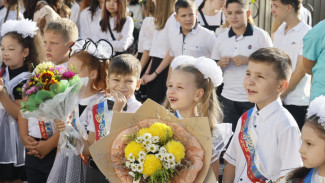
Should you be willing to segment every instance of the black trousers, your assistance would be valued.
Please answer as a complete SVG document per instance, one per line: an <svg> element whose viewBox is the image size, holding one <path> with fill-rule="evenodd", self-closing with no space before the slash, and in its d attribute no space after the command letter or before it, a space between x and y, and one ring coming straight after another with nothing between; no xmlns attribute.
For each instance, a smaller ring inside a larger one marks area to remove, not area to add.
<svg viewBox="0 0 325 183"><path fill-rule="evenodd" d="M48 177L53 165L55 158L57 149L55 148L46 156L42 159L40 159L31 155L26 154L25 164L26 168L27 179L28 183L46 183Z"/></svg>
<svg viewBox="0 0 325 183"><path fill-rule="evenodd" d="M294 118L296 121L298 125L300 130L301 130L305 122L307 110L308 108L308 106L304 106L288 105L283 105L291 114Z"/></svg>
<svg viewBox="0 0 325 183"><path fill-rule="evenodd" d="M224 114L224 118L223 122L226 123L231 123L232 125L232 129L233 133L235 131L238 120L244 112L245 112L254 107L254 104L249 102L239 102L230 100L222 96L221 97L221 101Z"/></svg>

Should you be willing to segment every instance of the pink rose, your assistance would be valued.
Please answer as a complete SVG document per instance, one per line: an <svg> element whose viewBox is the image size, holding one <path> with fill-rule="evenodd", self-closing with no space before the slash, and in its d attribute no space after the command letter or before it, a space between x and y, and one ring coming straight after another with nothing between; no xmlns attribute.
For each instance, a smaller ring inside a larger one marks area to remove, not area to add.
<svg viewBox="0 0 325 183"><path fill-rule="evenodd" d="M58 75L62 75L65 71L66 73L66 68L65 67L61 65L58 65L53 68L50 68L49 70L55 73L54 71L56 70L58 73Z"/></svg>
<svg viewBox="0 0 325 183"><path fill-rule="evenodd" d="M30 95L37 92L38 90L38 88L34 86L32 87L25 92L27 93L25 94Z"/></svg>
<svg viewBox="0 0 325 183"><path fill-rule="evenodd" d="M75 73L71 71L67 71L62 74L65 79L69 79L75 76Z"/></svg>

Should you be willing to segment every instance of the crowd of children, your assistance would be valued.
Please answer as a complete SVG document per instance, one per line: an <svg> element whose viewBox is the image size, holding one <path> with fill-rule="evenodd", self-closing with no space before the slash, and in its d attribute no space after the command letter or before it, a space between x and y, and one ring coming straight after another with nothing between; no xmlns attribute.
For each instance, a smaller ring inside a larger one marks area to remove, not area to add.
<svg viewBox="0 0 325 183"><path fill-rule="evenodd" d="M212 136L212 157L210 167L218 181L220 172L220 157L226 161L222 178L222 182L309 182L318 183L325 182L325 87L324 72L325 63L325 21L320 22L312 29L309 15L301 21L302 0L271 0L272 14L278 25L271 36L252 22L249 0L143 0L140 4L135 0L87 0L77 1L41 0L25 0L21 3L16 0L4 0L5 9L0 12L1 53L0 82L0 182L59 183L109 182L93 160L88 147L108 134L114 112L134 113L146 99L150 98L174 113L177 118L208 117ZM45 122L35 118L24 119L20 112L21 101L28 99L19 91L35 66L44 61L50 61L74 70L81 76L89 79L84 93L71 116L71 123L83 138L84 147L83 154L65 157L57 148L60 132L65 130L65 122L57 120Z"/></svg>

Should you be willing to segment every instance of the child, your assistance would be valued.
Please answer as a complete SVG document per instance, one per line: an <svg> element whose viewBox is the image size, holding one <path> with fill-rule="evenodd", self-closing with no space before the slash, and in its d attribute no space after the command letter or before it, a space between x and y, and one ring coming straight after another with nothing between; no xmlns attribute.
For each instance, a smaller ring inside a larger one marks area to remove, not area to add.
<svg viewBox="0 0 325 183"><path fill-rule="evenodd" d="M107 99L94 106L93 109L92 118L94 122L90 123L87 129L89 132L89 146L96 140L97 142L101 137L105 136L109 133L113 112L121 112L122 110L126 112L132 113L136 112L141 105L141 103L137 101L134 95L135 90L139 89L141 81L140 78L141 66L138 60L133 56L129 54L123 54L113 58L110 62L108 68L108 80L109 92L111 96ZM89 162L89 166L87 168L87 183L91 183L96 182L96 183L107 182L106 178L100 171L93 160L90 158ZM103 118L98 118L99 115Z"/></svg>
<svg viewBox="0 0 325 183"><path fill-rule="evenodd" d="M283 107L279 96L286 90L290 78L291 68L291 62L289 56L279 49L273 48L261 48L250 55L245 78L243 84L247 93L250 102L255 103L255 107L244 113L238 121L235 133L229 146L224 156L224 158L227 162L223 176L223 182L227 183L232 182L259 182L274 181L283 176L293 169L301 166L301 159L299 154L300 140L300 132L297 123L289 112Z"/></svg>
<svg viewBox="0 0 325 183"><path fill-rule="evenodd" d="M90 5L90 6L82 10L80 14L80 20L79 24L80 28L80 38L82 39L86 39L88 38L94 41L97 41L97 38L95 32L98 32L99 28L99 23L101 19L101 0L91 0ZM88 1L84 0L83 3L85 3Z"/></svg>
<svg viewBox="0 0 325 183"><path fill-rule="evenodd" d="M301 5L300 0L272 0L272 13L274 17L277 22L283 22L282 24L273 35L273 43L275 48L278 48L286 52L290 57L292 62L293 68L292 67L293 72L288 87L281 95L281 97L283 100L284 107L291 113L297 122L300 129L302 128L307 111L307 108L309 104L310 96L310 89L311 77L306 74L304 70L303 61L302 50L303 42L303 38L307 32L311 29L306 23L299 19L299 10Z"/></svg>
<svg viewBox="0 0 325 183"><path fill-rule="evenodd" d="M98 34L98 39L103 39L108 40L112 45L116 56L126 51L130 47L134 40L133 36L133 32L134 26L133 19L127 15L126 10L126 0L105 0L103 4L104 6L102 9L102 18L100 22L100 28L101 30Z"/></svg>
<svg viewBox="0 0 325 183"><path fill-rule="evenodd" d="M146 71L142 78L143 85L147 85L147 88L151 88L147 91L146 95L151 99L158 103L163 103L166 93L166 83L168 75L168 71L169 65L172 60L172 58L169 53L169 46L168 42L171 34L176 34L178 29L174 14L174 6L175 0L157 0L152 2L156 3L155 4L155 29L150 50L150 57L152 58Z"/></svg>
<svg viewBox="0 0 325 183"><path fill-rule="evenodd" d="M305 72L313 76L311 91L310 101L313 101L316 97L321 95L325 95L325 81L324 83L325 72L323 72L325 68L325 40L323 39L325 35L325 31L323 31L325 26L325 20L323 20L312 28L305 36L303 40L303 46L304 66Z"/></svg>
<svg viewBox="0 0 325 183"><path fill-rule="evenodd" d="M250 16L249 4L247 0L228 0L226 4L226 17L231 27L229 31L224 32L218 36L216 43L215 43L211 58L218 61L218 65L224 70L224 86L221 95L221 101L224 107L224 122L231 123L234 132L239 117L254 105L248 101L247 95L242 84L247 67L249 55L260 48L268 47L272 47L272 42L268 33L261 29L252 25L252 24L247 21Z"/></svg>
<svg viewBox="0 0 325 183"><path fill-rule="evenodd" d="M29 75L33 70L33 65L35 66L43 59L40 57L41 47L41 38L38 33L38 28L35 22L23 19L24 20L9 20L4 23L1 30L2 41L1 46L3 61L6 67L0 67L0 147L0 182L7 182L15 181L19 182L25 179L25 150L23 142L25 143L25 139L20 137L18 131L18 124L16 120L18 117L22 95L17 89L22 87L22 86L27 80ZM28 30L20 25L25 25L29 27Z"/></svg>
<svg viewBox="0 0 325 183"><path fill-rule="evenodd" d="M303 160L304 166L293 171L288 175L287 181L299 182L312 183L321 183L325 181L325 134L325 96L320 96L313 100L310 104L307 115L307 119L302 129L301 140L302 138L302 145L299 151Z"/></svg>
<svg viewBox="0 0 325 183"><path fill-rule="evenodd" d="M198 19L198 23L202 26L214 32L222 25L225 23L225 16L222 10L222 7L225 0L204 0L198 7L198 13L199 11Z"/></svg>
<svg viewBox="0 0 325 183"><path fill-rule="evenodd" d="M202 56L206 57L210 57L213 49L213 45L216 41L216 37L213 32L207 29L196 23L197 14L193 0L178 0L175 4L175 8L176 16L175 14L176 21L180 23L181 27L179 31L175 34L171 34L171 39L169 43L170 51L170 56L176 57L180 55L189 55L197 58Z"/></svg>
<svg viewBox="0 0 325 183"><path fill-rule="evenodd" d="M66 18L62 18L55 21L51 22L46 26L45 30L44 39L43 37L44 43L46 56L49 61L53 62L57 65L65 64L63 65L67 68L67 62L69 59L69 50L72 45L78 38L78 29L76 25L70 19Z"/></svg>
<svg viewBox="0 0 325 183"><path fill-rule="evenodd" d="M108 60L107 60L112 54L112 49L110 54L104 47L109 47L109 42L102 40L96 43L102 45L102 47L98 47L90 40L80 40L71 47L72 55L68 62L69 66L76 70L76 71L80 77L88 77L89 79L87 86L82 98L79 102L79 105L72 115L72 126L80 133L84 140L88 140L88 132L87 127L92 121L88 120L88 117L91 113L93 105L97 103L104 98L107 86L106 84ZM89 151L87 146L84 150L85 154L77 155L66 157L59 152L56 157L55 161L47 182L52 183L60 182L79 183L86 182L86 166L88 162ZM60 122L58 126L64 124L63 122ZM92 48L96 48L96 50L92 50ZM58 124L57 120L55 124ZM61 127L59 130L62 131Z"/></svg>
<svg viewBox="0 0 325 183"><path fill-rule="evenodd" d="M211 165L217 180L219 176L219 159L221 152L227 144L230 137L232 135L231 124L217 124L222 122L223 115L215 91L215 87L219 86L222 82L222 71L213 60L204 57L196 58L188 56L177 56L171 64L172 70L167 86L167 91L166 108L174 111L176 116L181 119L185 118L202 117L208 117L213 138L213 145Z"/></svg>

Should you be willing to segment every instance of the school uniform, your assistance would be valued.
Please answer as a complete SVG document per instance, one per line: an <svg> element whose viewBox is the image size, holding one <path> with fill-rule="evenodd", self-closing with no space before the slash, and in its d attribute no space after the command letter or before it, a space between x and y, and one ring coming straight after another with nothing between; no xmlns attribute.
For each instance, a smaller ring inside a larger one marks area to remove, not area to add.
<svg viewBox="0 0 325 183"><path fill-rule="evenodd" d="M153 36L152 42L150 50L150 57L152 57L152 61L151 68L149 72L149 74L150 74L154 73L159 66L163 59L165 57L169 50L169 42L172 38L171 39L171 35L177 33L179 30L179 24L177 24L175 17L175 13L174 13L172 14L171 14L166 23L164 28L160 30L155 29ZM149 98L153 100L158 103L162 103L163 102L166 95L166 81L167 79L169 66L167 66L154 80L147 84L147 87L151 89L147 92L148 99Z"/></svg>
<svg viewBox="0 0 325 183"><path fill-rule="evenodd" d="M229 146L224 156L225 160L236 168L234 182L241 182L245 183L250 182L257 182L257 180L265 181L270 180L274 181L280 177L284 176L292 170L302 166L301 157L299 153L299 149L301 145L300 135L300 131L292 115L283 107L280 99L279 98L258 111L256 106L245 113L243 115L238 121L235 133Z"/></svg>
<svg viewBox="0 0 325 183"><path fill-rule="evenodd" d="M284 21L280 26L274 34L273 41L274 47L282 50L286 52L289 56L291 60L292 64L292 72L295 71L299 56L302 56L303 38L307 32L312 28L302 21L287 32L285 32L287 25ZM308 106L310 101L311 75L306 74L300 81L294 89L286 95L284 99L283 98L284 107L288 109L293 116L297 122L300 129L302 128L306 115Z"/></svg>
<svg viewBox="0 0 325 183"><path fill-rule="evenodd" d="M323 39L325 35L324 26L325 28L325 20L323 20L311 29L305 36L303 40L303 56L308 59L315 62L315 64L313 68L312 67L313 78L311 90L311 94L310 101L321 95L325 95L325 81L324 83L325 74L324 69L325 71L325 39Z"/></svg>
<svg viewBox="0 0 325 183"><path fill-rule="evenodd" d="M118 17L110 17L109 20L110 28L105 32L101 31L101 29L98 30L100 31L96 31L97 37L95 40L105 39L106 40L112 44L113 50L115 55L124 52L130 47L134 40L133 33L134 27L134 23L132 18L130 17L126 17L126 20L121 31L119 32L115 31L116 19ZM120 40L118 38L122 37Z"/></svg>
<svg viewBox="0 0 325 183"><path fill-rule="evenodd" d="M79 32L80 36L79 35L80 39L86 39L88 38L96 42L97 40L98 42L97 34L101 29L99 23L101 19L101 10L99 7L97 8L95 13L93 17L90 12L89 7L88 7L81 11L80 16L80 22L79 20L80 26Z"/></svg>
<svg viewBox="0 0 325 183"><path fill-rule="evenodd" d="M200 57L205 57L209 58L213 50L213 45L216 41L216 37L213 32L205 28L198 24L186 35L184 35L181 28L181 26L179 30L176 34L172 34L171 37L169 44L170 50L170 55L174 57L176 57L180 55L189 55L197 58Z"/></svg>
<svg viewBox="0 0 325 183"><path fill-rule="evenodd" d="M202 26L214 32L222 25L225 23L226 19L224 14L222 10L219 10L216 14L212 16L204 15L204 14L200 8L198 11L198 13L197 22Z"/></svg>
<svg viewBox="0 0 325 183"><path fill-rule="evenodd" d="M109 133L113 115L113 111L112 109L115 101L114 97L110 97L100 101L99 103L93 106L91 115L89 117L92 122L88 124L87 130L90 132L94 132L96 136L96 141L105 136ZM95 162L94 162L91 157L87 166L87 178L86 182L89 183L94 183L92 182L101 183L107 183L108 181L106 178L98 168ZM123 112L131 113L135 113L139 108L142 104L140 102L136 100L135 96L133 95L127 102L125 108L124 106Z"/></svg>
<svg viewBox="0 0 325 183"><path fill-rule="evenodd" d="M86 182L86 166L88 163L88 157L82 154L80 155L74 155L66 157L59 151L55 159L55 161L47 182L50 183L62 182L77 183L82 183ZM104 92L100 92L88 97L80 100L79 104L76 108L72 114L72 125L80 134L86 141L88 137L87 127L92 122L88 120L91 114L92 110L92 106L105 97Z"/></svg>
<svg viewBox="0 0 325 183"><path fill-rule="evenodd" d="M80 29L80 24L79 26L80 16L80 7L78 3L76 2L72 4L71 11L70 20L71 20L77 25L78 29L79 31Z"/></svg>
<svg viewBox="0 0 325 183"><path fill-rule="evenodd" d="M33 183L42 182L46 182L47 179L52 168L55 158L57 149L55 147L53 150L46 155L43 159L38 159L40 158L33 156L35 155L28 155L26 152L26 160L25 162L27 178L28 182ZM34 118L28 118L28 135L32 137L37 141L45 141L51 137L55 132L55 128L53 122L47 121L39 121L38 119Z"/></svg>
<svg viewBox="0 0 325 183"><path fill-rule="evenodd" d="M211 58L218 61L223 57L234 57L240 55L247 57L252 53L261 48L268 47L272 47L272 42L270 37L267 32L259 28L248 23L246 30L243 35L237 36L231 27L230 30L219 35L216 42L212 53ZM223 69L223 74L224 78L223 80L224 86L221 95L221 101L224 107L224 115L225 113L224 122L233 123L233 132L238 120L242 113L253 107L253 104L249 102L247 94L242 84L245 76L246 75L247 65L236 66L232 61L228 66Z"/></svg>
<svg viewBox="0 0 325 183"><path fill-rule="evenodd" d="M9 182L18 179L26 180L25 169L25 148L20 138L18 127L18 122L11 116L7 112L0 102L0 181L4 182L9 181ZM0 76L3 80L6 93L11 99L13 101L22 99L22 95L17 89L22 87L27 80L30 73L27 67L23 65L23 67L15 69L11 69L8 67L4 68L0 68L1 74Z"/></svg>

